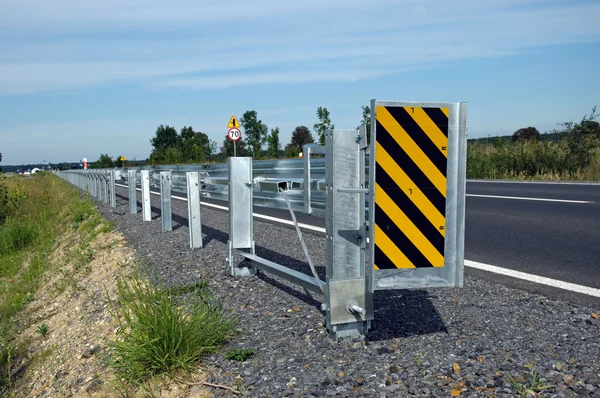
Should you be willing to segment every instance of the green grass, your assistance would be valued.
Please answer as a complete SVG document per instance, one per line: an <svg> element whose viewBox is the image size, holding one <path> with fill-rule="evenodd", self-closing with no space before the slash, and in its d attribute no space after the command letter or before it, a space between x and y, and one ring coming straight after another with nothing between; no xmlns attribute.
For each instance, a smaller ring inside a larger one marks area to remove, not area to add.
<svg viewBox="0 0 600 398"><path fill-rule="evenodd" d="M536 370L532 370L532 372L525 379L525 377L517 379L511 377L509 381L511 385L520 396L527 396L528 393L538 394L555 387L554 385L548 385L543 382Z"/></svg>
<svg viewBox="0 0 600 398"><path fill-rule="evenodd" d="M0 229L0 255L7 254L21 250L31 245L38 235L39 233L39 226L32 222L28 222L15 219L9 218Z"/></svg>
<svg viewBox="0 0 600 398"><path fill-rule="evenodd" d="M112 310L113 317L120 323L116 340L111 343L111 365L119 379L138 386L156 376L182 371L189 371L204 355L217 351L227 339L233 336L236 322L230 313L223 308L222 303L209 289L205 283L196 285L192 295L187 294L185 301L177 299L173 292L180 293L180 289L168 289L161 285L156 289L136 272L130 280L122 278L118 280L118 299L113 303Z"/></svg>
<svg viewBox="0 0 600 398"><path fill-rule="evenodd" d="M253 349L250 349L241 348L237 349L233 349L231 350L226 354L226 358L230 360L241 361L245 361L254 357L255 353Z"/></svg>
<svg viewBox="0 0 600 398"><path fill-rule="evenodd" d="M25 305L32 300L46 273L53 272L49 259L56 246L57 239L69 231L77 231L86 245L93 235L110 230L111 225L101 218L89 197L84 197L73 187L52 174L44 173L25 178L18 176L8 179L0 177L0 395L9 390L12 384L9 375L13 366L27 350L27 344L16 345L13 337L20 332L14 319ZM81 255L89 257L87 250Z"/></svg>
<svg viewBox="0 0 600 398"><path fill-rule="evenodd" d="M497 144L473 142L468 144L467 153L467 179L519 179L542 180L587 180L596 181L600 180L600 148L591 148L589 152L583 151L574 155L566 142L511 143L503 143Z"/></svg>

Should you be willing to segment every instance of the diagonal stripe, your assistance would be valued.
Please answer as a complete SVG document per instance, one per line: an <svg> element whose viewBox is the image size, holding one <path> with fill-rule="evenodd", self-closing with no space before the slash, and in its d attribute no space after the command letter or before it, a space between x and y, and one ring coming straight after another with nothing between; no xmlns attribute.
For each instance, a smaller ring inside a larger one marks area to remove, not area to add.
<svg viewBox="0 0 600 398"><path fill-rule="evenodd" d="M387 177L394 176L393 180L397 186L410 200L441 235L445 237L445 230L440 230L439 226L445 226L445 208L440 212L423 192L408 176L391 157L385 149L377 141L376 146L377 157L376 161L385 171L387 176L382 174L378 169L375 175L378 182L382 182ZM389 192L392 185L388 183L381 185ZM400 205L400 201L393 196L394 202L403 208L407 207ZM414 220L414 212L410 212L411 216Z"/></svg>
<svg viewBox="0 0 600 398"><path fill-rule="evenodd" d="M418 209L400 189L387 189L386 193L401 211L408 216L412 222L440 253L444 253L445 247L445 238L442 234L445 227L444 223L435 227ZM378 181L376 183L382 188L381 182L386 182L389 178L386 172L377 164ZM377 223L383 225L376 220Z"/></svg>
<svg viewBox="0 0 600 398"><path fill-rule="evenodd" d="M437 168L444 177L446 176L447 163L447 159L436 145L431 140L419 125L414 120L409 113L413 111L415 108L409 109L408 113L404 107L387 107L387 109L390 114L403 129L416 145L423 153Z"/></svg>
<svg viewBox="0 0 600 398"><path fill-rule="evenodd" d="M408 216L399 208L379 185L375 186L376 203L396 225L432 265L437 266L443 266L444 262L443 252L438 251L423 233L414 224Z"/></svg>
<svg viewBox="0 0 600 398"><path fill-rule="evenodd" d="M375 245L381 252L395 266L392 268L417 268L412 263L392 241L388 237L378 225L375 225L374 238ZM383 263L376 258L375 262L381 269Z"/></svg>
<svg viewBox="0 0 600 398"><path fill-rule="evenodd" d="M398 268L377 245L374 245L374 255L375 253L374 262L374 267L376 270L379 269L396 269Z"/></svg>
<svg viewBox="0 0 600 398"><path fill-rule="evenodd" d="M440 129L444 136L448 138L448 108L422 108L423 110Z"/></svg>
<svg viewBox="0 0 600 398"><path fill-rule="evenodd" d="M399 249L406 258L416 267L430 267L434 266L430 262L424 255L396 224L392 220L380 206L376 204L375 207L375 214L376 224L386 235L394 246ZM390 258L394 263L398 263L397 259L392 257ZM396 264L396 268L404 268L404 266ZM373 241L378 244L377 240Z"/></svg>
<svg viewBox="0 0 600 398"><path fill-rule="evenodd" d="M419 126L424 133L428 136L431 141L447 159L448 153L448 137L442 131L440 127L428 115L423 108L417 107L410 108L410 112L405 106L406 111Z"/></svg>
<svg viewBox="0 0 600 398"><path fill-rule="evenodd" d="M446 199L433 185L429 179L424 173L404 151L398 144L381 125L377 120L376 122L377 135L376 140L388 153L394 154L393 159L398 165L423 193L441 214L445 215ZM380 184L384 189L391 188L396 188L397 184L393 183L387 184L382 181ZM379 178L376 174L376 178L379 182Z"/></svg>
<svg viewBox="0 0 600 398"><path fill-rule="evenodd" d="M378 106L376 112L376 118L381 124L390 134L399 145L411 158L415 163L428 177L441 194L446 198L446 178L440 171L399 124L384 106Z"/></svg>

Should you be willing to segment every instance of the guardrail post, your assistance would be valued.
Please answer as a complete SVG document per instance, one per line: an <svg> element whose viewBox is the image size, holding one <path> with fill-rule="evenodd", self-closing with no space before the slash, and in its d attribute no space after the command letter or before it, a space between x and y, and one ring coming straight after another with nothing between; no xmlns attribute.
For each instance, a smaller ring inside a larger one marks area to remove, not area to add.
<svg viewBox="0 0 600 398"><path fill-rule="evenodd" d="M140 170L141 180L142 204L143 221L151 221L151 202L150 191L149 174L149 170Z"/></svg>
<svg viewBox="0 0 600 398"><path fill-rule="evenodd" d="M366 129L363 125L360 130L327 130L326 135L326 199L327 203L326 220L326 257L327 261L326 274L327 287L325 293L326 324L332 338L355 337L366 335L374 318L373 297L365 265L366 233L365 206L365 194L369 191L364 187L365 177L364 160L366 145Z"/></svg>
<svg viewBox="0 0 600 398"><path fill-rule="evenodd" d="M311 203L312 199L312 192L311 169L311 165L310 160L312 154L325 154L326 147L322 146L318 146L315 144L305 144L303 147L304 171L304 214L313 214L313 211Z"/></svg>
<svg viewBox="0 0 600 398"><path fill-rule="evenodd" d="M116 184L116 171L111 169L110 174L110 205L112 208L116 208L116 190L115 192Z"/></svg>
<svg viewBox="0 0 600 398"><path fill-rule="evenodd" d="M136 179L136 170L128 170L128 184L129 202L130 214L137 214L137 202Z"/></svg>
<svg viewBox="0 0 600 398"><path fill-rule="evenodd" d="M229 157L229 225L228 258L231 276L244 276L257 273L255 267L236 267L233 252L234 249L249 249L253 255L255 250L253 236L253 194L252 157Z"/></svg>
<svg viewBox="0 0 600 398"><path fill-rule="evenodd" d="M104 203L107 204L109 203L109 177L106 171L103 171L102 178L103 178L104 198Z"/></svg>
<svg viewBox="0 0 600 398"><path fill-rule="evenodd" d="M104 190L104 186L102 176L99 172L96 173L97 187L98 187L97 194L97 198L98 202L101 202L103 200Z"/></svg>
<svg viewBox="0 0 600 398"><path fill-rule="evenodd" d="M190 243L190 247L193 249L202 247L202 233L200 195L200 183L199 172L186 172L187 188L188 210L188 224Z"/></svg>
<svg viewBox="0 0 600 398"><path fill-rule="evenodd" d="M171 196L171 171L161 171L160 174L160 186L161 206L162 232L172 231L172 219Z"/></svg>

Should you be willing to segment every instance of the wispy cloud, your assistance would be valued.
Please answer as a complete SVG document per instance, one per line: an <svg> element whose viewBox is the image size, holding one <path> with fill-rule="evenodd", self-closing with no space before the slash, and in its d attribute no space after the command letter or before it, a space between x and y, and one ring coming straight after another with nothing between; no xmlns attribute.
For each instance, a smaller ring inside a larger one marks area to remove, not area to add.
<svg viewBox="0 0 600 398"><path fill-rule="evenodd" d="M295 83L327 81L353 81L429 67L437 63L480 57L500 57L533 47L600 40L600 26L597 22L600 4L590 1L499 0L492 2L474 0L440 1L376 0L371 2L334 0L330 1L314 0L299 2L226 0L217 3L187 0L171 3L155 0L122 1L26 0L20 1L0 0L0 35L11 38L0 43L0 95L19 95L47 91L63 91L108 85L131 84L162 89L216 89L250 84Z"/></svg>

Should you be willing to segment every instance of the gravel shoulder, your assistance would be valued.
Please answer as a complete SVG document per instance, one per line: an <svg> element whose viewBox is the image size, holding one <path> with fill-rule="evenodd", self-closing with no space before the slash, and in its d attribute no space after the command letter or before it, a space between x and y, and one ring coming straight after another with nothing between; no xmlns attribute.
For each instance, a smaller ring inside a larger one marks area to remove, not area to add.
<svg viewBox="0 0 600 398"><path fill-rule="evenodd" d="M226 261L226 244L228 236L228 214L208 207L202 207L204 249L192 250L188 248L187 202L173 200L173 232L161 232L159 196L152 195L152 222L143 222L141 214L129 215L126 189L117 188L117 209L99 203L99 209L123 234L141 259L169 285L187 285L204 278L224 299L227 306L237 312L241 326L240 335L229 343L223 352L233 348L252 348L257 353L252 359L242 362L227 360L223 354L211 356L204 361L215 370L207 381L221 384L240 385L245 395L255 397L309 396L363 396L386 397L419 396L525 396L528 392L550 397L600 397L600 320L592 317L600 312L600 304L594 308L574 305L515 289L477 277L465 270L464 288L377 291L374 296L376 327L365 340L344 340L337 343L328 338L318 295L307 295L303 289L267 274L235 279L228 275ZM310 274L295 230L255 220L255 242L260 256ZM305 233L304 237L315 264L324 264L325 238ZM229 392L218 390L214 396L229 396Z"/></svg>

